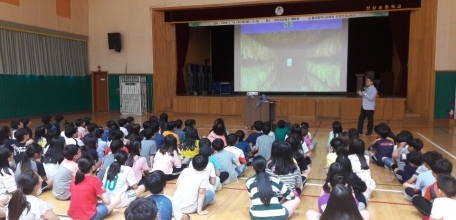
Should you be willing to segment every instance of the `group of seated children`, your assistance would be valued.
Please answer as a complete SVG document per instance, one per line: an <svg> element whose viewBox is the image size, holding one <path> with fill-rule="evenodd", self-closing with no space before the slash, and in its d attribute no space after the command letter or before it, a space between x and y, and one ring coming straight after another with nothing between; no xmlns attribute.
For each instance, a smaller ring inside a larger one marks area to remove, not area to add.
<svg viewBox="0 0 456 220"><path fill-rule="evenodd" d="M228 134L223 119L217 119L207 138L199 138L195 120L190 119L185 122L185 130L181 120L168 121L168 116L164 113L158 118L153 116L141 126L135 123L132 117L115 121L109 120L104 128L90 122L90 118L77 119L74 124L66 120L61 115L55 116L55 123L51 124L52 117L47 115L42 118L43 125L36 127L34 139L29 128L30 120L26 119L11 123L11 127L4 126L0 128L0 149L1 171L0 175L2 195L0 199L0 204L6 208L0 210L0 217L6 216L10 219L18 219L30 216L34 218L59 219L52 210L51 205L37 197L44 191L49 190L56 199L70 202L68 216L75 219L101 219L117 208L127 207L146 190L153 192L152 199L156 198L156 203L173 201L172 212L160 210L180 219L189 218L188 213L208 214L203 208L216 201L215 192L221 189L223 185L237 181L238 177L244 175L249 155L253 156L252 149L263 151L265 146L270 151L273 140L266 146L267 141L261 141L262 137L251 135L247 138L256 144L257 138L262 145L239 148L239 136L246 136L241 130L233 134ZM177 179L176 188L173 197L160 197L167 180ZM260 128L268 134L272 126L261 122ZM27 201L13 209L7 205L19 200ZM164 186L156 189L154 184ZM22 216L19 218L11 218L7 216ZM299 163L305 159L298 158Z"/></svg>
<svg viewBox="0 0 456 220"><path fill-rule="evenodd" d="M50 204L36 196L49 189L57 200L70 201L68 216L74 219L102 219L115 209L127 207L124 214L126 219L152 219L159 215L161 219L190 219L189 213L209 214L205 207L216 202L216 193L225 185L236 181L245 173L247 165L252 165L255 175L247 179L245 184L251 201L250 214L251 219L273 218L278 219L288 219L299 206L303 187L309 178L312 153L317 144L311 137L308 123L291 124L281 120L276 125L269 122L255 121L252 130L246 133L241 130L229 133L222 118L216 119L207 137L199 137L194 119L169 121L166 112L159 117L153 116L141 126L135 123L133 117L122 118L117 121L108 120L105 129L91 122L90 118L78 119L74 124L66 121L62 115L55 116L55 123L51 124L52 117L47 115L42 118L43 125L37 127L33 136L28 119L12 122L10 127L0 127L0 204L0 216L9 219L58 219ZM365 210L376 184L372 177L369 165L370 159L379 166L391 169L404 188L404 194L423 215L435 219L446 219L455 213L450 207L456 203L456 179L451 176L452 164L436 151L422 152L423 142L406 130L394 135L386 124L379 124L374 128L379 138L367 147L355 128L344 133L341 122L335 121L329 136L326 160L327 177L318 200L318 211L309 210L306 214L308 219L369 219L369 213ZM176 180L176 188L172 196L164 195L164 188L169 180ZM146 191L151 191L151 195L145 198L137 198Z"/></svg>
<svg viewBox="0 0 456 220"><path fill-rule="evenodd" d="M376 131L379 137L372 145L372 154L379 166L383 165L390 168L400 183L403 184L405 198L413 203L417 210L422 213L425 219L431 218L432 219L450 219L450 216L456 216L456 210L446 208L456 203L454 194L449 189L456 186L456 180L451 174L453 167L451 162L436 151L423 151L423 143L419 138L414 138L411 132L405 130L396 135L394 135L386 124L381 124L376 126ZM433 201L448 201L444 204L439 202L435 203Z"/></svg>
<svg viewBox="0 0 456 220"><path fill-rule="evenodd" d="M417 210L422 213L425 219L447 219L451 216L456 215L456 211L447 208L449 204L456 204L455 196L456 190L456 179L451 176L452 168L452 163L447 159L443 158L441 154L435 151L423 151L423 143L419 138L414 138L411 132L404 130L395 136L387 124L382 123L376 126L374 130L378 136L376 140L370 144L368 151L364 152L364 142L359 139L359 134L357 130L353 128L346 133L342 131L340 122L334 122L333 127L333 131L330 135L329 146L330 152L327 157L328 179L334 163L348 155L351 165L352 173L356 174L365 184L367 188L364 187L359 180L355 181L354 175L349 172L349 183L359 204L365 199L367 205L370 193L375 189L375 182L372 178L369 169L369 164L370 158L377 165L391 170L399 182L403 185L405 198L413 203ZM344 150L346 135L349 145L348 152ZM357 196L357 191L364 193L365 197ZM448 201L444 204L439 202L434 204L434 201ZM341 165L347 167L348 163L345 165L339 161ZM360 210L365 207L361 205Z"/></svg>
<svg viewBox="0 0 456 220"><path fill-rule="evenodd" d="M253 158L252 165L256 174L246 180L246 187L251 200L250 219L259 219L270 218L286 220L293 215L300 203L300 198L306 178L302 171L310 169L310 165L302 149L303 137L292 133L285 141L273 141L269 159L260 154ZM362 140L356 138L349 142L350 151L336 155L335 161L330 164L326 181L322 189L318 202L318 212L310 210L306 213L307 219L369 219L369 213L365 210L372 192L375 188L375 183L371 176L369 166L369 158L364 155L365 145ZM337 137L331 141L333 149L342 149L338 152L345 151L343 141Z"/></svg>
<svg viewBox="0 0 456 220"><path fill-rule="evenodd" d="M370 219L370 214L366 209L372 193L376 187L376 183L372 177L369 165L370 157L366 155L366 146L364 141L359 138L359 133L352 128L348 132L344 132L341 123L337 121L333 123L333 130L329 133L328 148L328 153L326 157L326 168L327 174L325 183L322 188L318 201L318 211L311 210L307 211L306 215L307 219L313 220L322 219L349 219L366 220Z"/></svg>

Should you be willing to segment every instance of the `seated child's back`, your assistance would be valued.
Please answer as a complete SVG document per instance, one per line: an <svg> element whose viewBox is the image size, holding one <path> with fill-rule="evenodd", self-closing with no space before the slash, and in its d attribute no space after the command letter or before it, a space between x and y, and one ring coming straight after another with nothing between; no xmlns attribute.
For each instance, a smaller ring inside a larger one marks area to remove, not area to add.
<svg viewBox="0 0 456 220"><path fill-rule="evenodd" d="M285 139L285 136L288 134L289 130L285 125L285 121L283 120L279 120L277 124L277 126L275 130L275 140L282 141L286 140Z"/></svg>
<svg viewBox="0 0 456 220"><path fill-rule="evenodd" d="M454 219L456 215L456 209L453 207L456 207L456 179L450 175L441 174L437 178L437 183L439 191L442 192L440 196L434 200L432 209L430 217L434 219L443 219L445 220L450 219Z"/></svg>
<svg viewBox="0 0 456 220"><path fill-rule="evenodd" d="M198 196L203 196L199 194L199 190L207 190L210 186L209 179L209 175L204 169L207 165L208 159L201 155L196 155L193 161L193 166L183 170L178 179L176 185L176 190L172 198L178 203L179 207L183 213L192 213L202 211L203 207L197 201L199 200ZM206 196L200 199L205 200Z"/></svg>

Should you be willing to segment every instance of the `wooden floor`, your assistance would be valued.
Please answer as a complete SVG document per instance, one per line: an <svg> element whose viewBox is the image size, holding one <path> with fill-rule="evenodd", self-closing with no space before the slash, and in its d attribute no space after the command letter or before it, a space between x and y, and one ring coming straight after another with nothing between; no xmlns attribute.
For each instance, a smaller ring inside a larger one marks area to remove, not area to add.
<svg viewBox="0 0 456 220"><path fill-rule="evenodd" d="M371 163L372 175L377 184L377 189L373 192L372 197L367 209L371 214L371 219L375 220L386 219L421 219L421 216L410 203L405 200L401 192L401 186L389 170L379 167ZM289 119L293 123L307 121L310 125L310 130L315 140L319 142L316 156L312 162L312 172L308 182L304 188L300 206L291 219L305 219L305 212L310 209L317 210L317 201L321 186L325 178L324 170L326 153L325 148L333 119L316 120L305 120L297 118ZM447 121L440 121L430 122L416 118L409 118L401 121L377 120L376 124L383 122L389 124L395 133L405 130L411 131L415 137L422 139L425 144L424 150L435 150L440 152L454 164L456 164L456 137L448 133ZM238 182L229 184L216 194L217 202L206 209L211 213L205 216L192 215L192 219L209 219L213 220L228 219L249 219L249 199L245 187L245 178L241 178ZM197 122L197 127L200 135L207 135L214 121L219 116L172 115L169 120L194 118ZM81 118L86 116L91 117L93 122L103 126L107 120L112 119L116 120L120 118L120 114L96 113L98 114L86 113L88 114L69 115L65 116L67 120L74 122L76 118ZM69 202L56 201L49 191L40 197L53 205L55 213L65 219ZM243 129L243 117L223 116L229 132L234 132L239 129ZM356 126L356 120L341 120L344 131ZM118 209L108 219L123 219L123 209ZM172 195L175 181L170 181L165 190L166 195ZM150 116L134 116L136 123L142 124L142 120L147 120ZM372 136L362 136L365 142L370 143L375 138ZM33 119L32 130L41 123L39 119ZM250 166L243 177L248 177L254 173ZM9 124L5 122L0 125Z"/></svg>

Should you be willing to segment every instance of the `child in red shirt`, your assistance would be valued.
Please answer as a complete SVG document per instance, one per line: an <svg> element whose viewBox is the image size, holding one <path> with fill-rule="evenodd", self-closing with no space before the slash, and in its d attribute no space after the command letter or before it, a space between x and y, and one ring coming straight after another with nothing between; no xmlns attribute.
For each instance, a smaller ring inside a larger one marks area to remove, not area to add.
<svg viewBox="0 0 456 220"><path fill-rule="evenodd" d="M90 219L98 220L102 219L110 213L120 202L120 198L110 198L102 187L102 182L97 177L92 174L94 170L94 160L89 156L83 156L78 161L78 165L79 169L75 177L74 181L71 182L70 191L72 195L70 199L70 205L67 215L75 220ZM98 203L98 198L101 198L102 203Z"/></svg>
<svg viewBox="0 0 456 220"><path fill-rule="evenodd" d="M124 144L124 147L121 149L123 150L128 153L129 153L129 150L125 145L129 145L129 140L125 139L124 136L123 132L119 131L113 131L110 135L110 142L109 144L108 142L108 146L105 151L105 155L109 155L107 154L111 153L110 143L112 143L112 141L117 140L121 140Z"/></svg>

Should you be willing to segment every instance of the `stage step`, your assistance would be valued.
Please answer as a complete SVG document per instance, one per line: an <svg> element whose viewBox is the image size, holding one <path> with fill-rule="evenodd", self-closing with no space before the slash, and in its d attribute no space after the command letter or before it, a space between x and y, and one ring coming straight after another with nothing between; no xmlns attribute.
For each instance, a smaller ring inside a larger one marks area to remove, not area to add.
<svg viewBox="0 0 456 220"><path fill-rule="evenodd" d="M407 112L404 113L404 118L420 118L421 116L419 113Z"/></svg>

